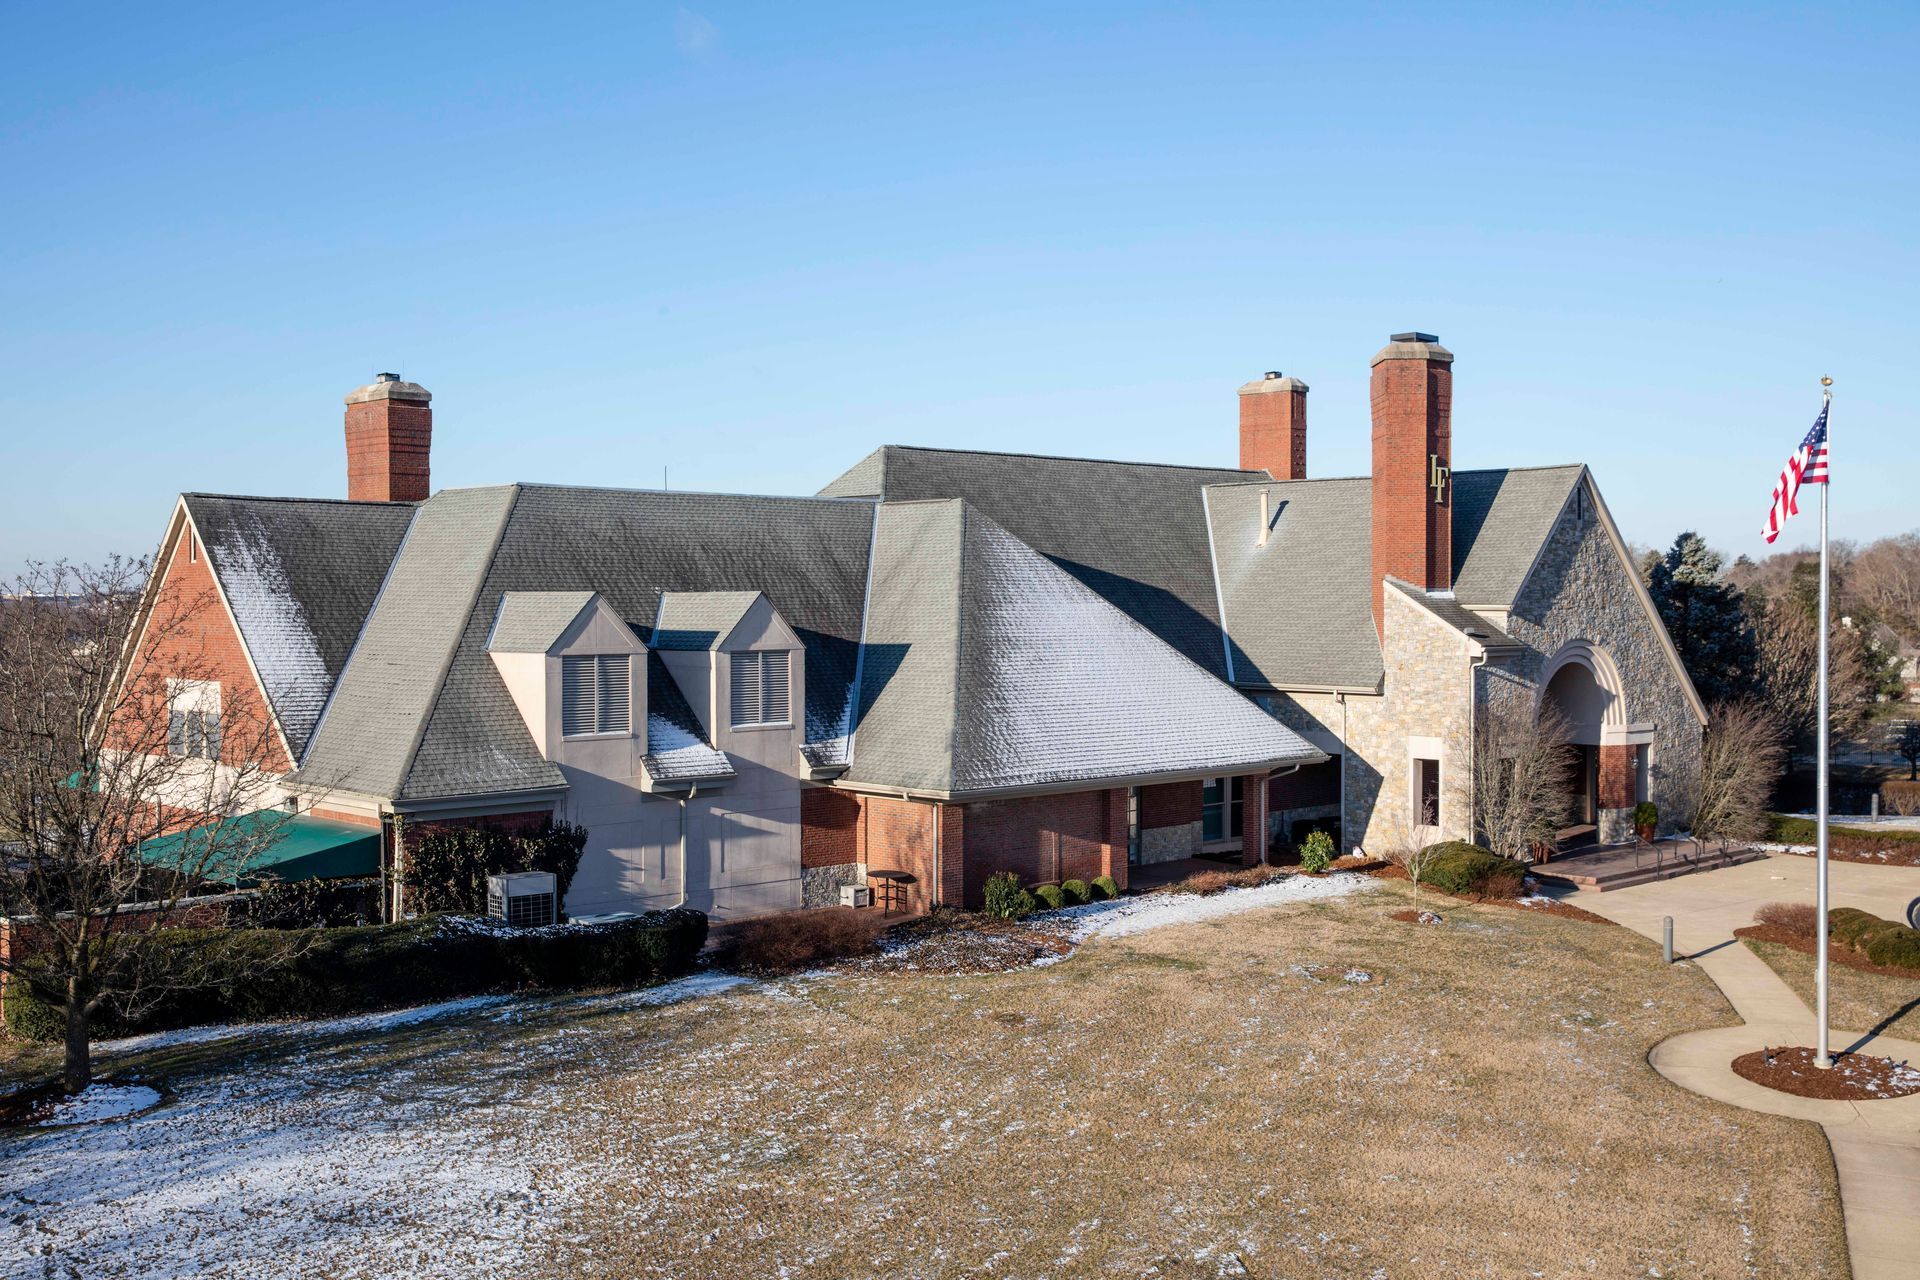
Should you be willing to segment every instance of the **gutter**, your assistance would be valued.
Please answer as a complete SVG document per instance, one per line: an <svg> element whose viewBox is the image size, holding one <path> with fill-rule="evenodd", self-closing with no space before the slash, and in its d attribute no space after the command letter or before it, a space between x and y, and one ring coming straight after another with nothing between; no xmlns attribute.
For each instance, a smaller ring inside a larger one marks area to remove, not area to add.
<svg viewBox="0 0 1920 1280"><path fill-rule="evenodd" d="M1146 786L1260 772L1271 773L1284 768L1324 762L1329 755L1309 745L1310 758L1292 755L1264 760L1216 764L1207 767L1119 776L1097 776L1046 783L953 791L907 788L876 783L833 783L834 788L851 792L941 803L964 803L984 800L1060 794L1133 786Z"/></svg>

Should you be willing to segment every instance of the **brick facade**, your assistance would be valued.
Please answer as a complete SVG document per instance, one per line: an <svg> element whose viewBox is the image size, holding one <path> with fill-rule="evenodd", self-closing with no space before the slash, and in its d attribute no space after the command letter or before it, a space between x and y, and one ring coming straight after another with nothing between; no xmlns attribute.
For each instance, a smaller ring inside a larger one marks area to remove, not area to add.
<svg viewBox="0 0 1920 1280"><path fill-rule="evenodd" d="M361 398L382 385L411 386L395 382L377 383L349 398L344 419L348 467L348 498L357 501L423 501L431 495L429 460L432 429L432 409L426 400L405 399L384 395Z"/></svg>
<svg viewBox="0 0 1920 1280"><path fill-rule="evenodd" d="M967 806L965 861L965 892L968 905L978 904L986 878L999 871L1011 871L1028 883L1057 883L1066 879L1090 880L1106 874L1122 887L1126 886L1126 789L1112 789L973 803Z"/></svg>
<svg viewBox="0 0 1920 1280"><path fill-rule="evenodd" d="M1376 626L1385 634L1383 577L1392 576L1427 590L1445 590L1451 586L1451 479L1433 489L1431 466L1436 456L1441 467L1450 467L1451 355L1433 342L1407 340L1417 335L1399 335L1374 358L1370 394L1372 410L1372 579Z"/></svg>
<svg viewBox="0 0 1920 1280"><path fill-rule="evenodd" d="M1609 744L1598 747L1598 804L1603 809L1628 809L1635 804L1638 747L1624 744L1617 745Z"/></svg>
<svg viewBox="0 0 1920 1280"><path fill-rule="evenodd" d="M1198 780L1139 787L1139 820L1142 830L1178 826L1201 821L1202 816L1202 782Z"/></svg>
<svg viewBox="0 0 1920 1280"><path fill-rule="evenodd" d="M1277 480L1305 479L1307 475L1306 434L1306 385L1299 380L1273 374L1240 387L1240 468L1250 470L1265 470Z"/></svg>

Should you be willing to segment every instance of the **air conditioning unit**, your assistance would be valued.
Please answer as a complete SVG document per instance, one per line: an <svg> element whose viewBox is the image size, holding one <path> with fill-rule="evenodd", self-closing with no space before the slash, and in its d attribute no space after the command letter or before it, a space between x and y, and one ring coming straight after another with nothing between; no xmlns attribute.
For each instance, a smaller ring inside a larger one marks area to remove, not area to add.
<svg viewBox="0 0 1920 1280"><path fill-rule="evenodd" d="M872 890L868 885L841 885L840 892L840 902L843 907L865 908L872 906Z"/></svg>
<svg viewBox="0 0 1920 1280"><path fill-rule="evenodd" d="M488 876L487 915L510 926L535 927L551 925L557 921L557 898L554 874L545 872L518 872Z"/></svg>

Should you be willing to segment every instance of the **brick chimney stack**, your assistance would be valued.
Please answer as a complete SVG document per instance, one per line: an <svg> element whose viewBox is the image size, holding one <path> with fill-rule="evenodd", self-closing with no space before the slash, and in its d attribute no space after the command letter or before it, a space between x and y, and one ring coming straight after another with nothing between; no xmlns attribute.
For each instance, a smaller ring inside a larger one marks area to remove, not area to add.
<svg viewBox="0 0 1920 1280"><path fill-rule="evenodd" d="M391 373L380 373L374 382L346 396L345 429L348 465L348 498L357 501L406 502L426 500L430 493L429 458L432 428L431 395L422 387Z"/></svg>
<svg viewBox="0 0 1920 1280"><path fill-rule="evenodd" d="M1306 473L1306 384L1298 379L1284 376L1278 371L1269 371L1262 377L1239 387L1240 419L1240 468L1266 471L1277 480L1305 479Z"/></svg>
<svg viewBox="0 0 1920 1280"><path fill-rule="evenodd" d="M1383 577L1392 576L1432 592L1451 589L1451 515L1453 494L1450 443L1451 367L1454 356L1432 334L1408 332L1393 334L1388 345L1373 357L1371 380L1372 438L1372 547L1373 603L1376 625L1384 638Z"/></svg>

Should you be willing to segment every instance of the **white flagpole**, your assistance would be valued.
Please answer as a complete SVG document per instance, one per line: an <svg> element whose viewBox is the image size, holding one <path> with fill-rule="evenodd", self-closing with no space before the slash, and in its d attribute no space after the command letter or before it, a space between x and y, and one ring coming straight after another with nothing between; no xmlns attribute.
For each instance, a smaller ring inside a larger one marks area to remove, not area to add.
<svg viewBox="0 0 1920 1280"><path fill-rule="evenodd" d="M1816 1065L1822 1068L1830 1068L1828 976L1829 922L1829 651L1829 566L1828 501L1832 470L1829 460L1826 483L1821 484L1817 710L1818 722L1817 784L1817 1011L1818 1031ZM1823 397L1830 445L1831 377L1822 377Z"/></svg>

